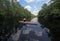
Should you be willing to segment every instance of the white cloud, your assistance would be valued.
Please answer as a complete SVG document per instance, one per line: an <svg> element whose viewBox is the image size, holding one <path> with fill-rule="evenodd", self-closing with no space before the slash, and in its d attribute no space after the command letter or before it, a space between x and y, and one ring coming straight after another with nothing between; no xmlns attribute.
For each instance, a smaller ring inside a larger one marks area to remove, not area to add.
<svg viewBox="0 0 60 41"><path fill-rule="evenodd" d="M49 5L55 1L48 0L46 3L48 4L46 5Z"/></svg>
<svg viewBox="0 0 60 41"><path fill-rule="evenodd" d="M27 5L29 6L25 6L24 9L27 9L29 12L31 10L31 6Z"/></svg>
<svg viewBox="0 0 60 41"><path fill-rule="evenodd" d="M32 14L37 15L38 15L38 10L34 10L32 13Z"/></svg>
<svg viewBox="0 0 60 41"><path fill-rule="evenodd" d="M34 12L33 10L32 14L37 15L38 15L39 9L38 8L34 6Z"/></svg>
<svg viewBox="0 0 60 41"><path fill-rule="evenodd" d="M45 3L48 5L49 5L51 0L49 0Z"/></svg>
<svg viewBox="0 0 60 41"><path fill-rule="evenodd" d="M24 0L29 3L35 1L33 0Z"/></svg>
<svg viewBox="0 0 60 41"><path fill-rule="evenodd" d="M24 0L28 3L33 2L40 2L42 0Z"/></svg>

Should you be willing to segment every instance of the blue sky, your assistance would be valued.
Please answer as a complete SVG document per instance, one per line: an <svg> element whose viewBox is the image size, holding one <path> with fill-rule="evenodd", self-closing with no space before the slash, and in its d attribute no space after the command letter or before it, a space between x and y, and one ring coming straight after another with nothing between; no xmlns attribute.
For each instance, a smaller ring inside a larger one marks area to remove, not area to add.
<svg viewBox="0 0 60 41"><path fill-rule="evenodd" d="M32 14L37 15L38 13L41 9L44 3L50 4L48 2L51 0L18 0L18 1L24 8L25 9L26 9L32 13Z"/></svg>

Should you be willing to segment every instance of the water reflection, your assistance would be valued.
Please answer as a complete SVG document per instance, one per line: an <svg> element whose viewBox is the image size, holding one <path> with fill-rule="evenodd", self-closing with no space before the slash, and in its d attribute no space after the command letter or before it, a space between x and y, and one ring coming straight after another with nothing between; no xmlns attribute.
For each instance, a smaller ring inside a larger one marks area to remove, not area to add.
<svg viewBox="0 0 60 41"><path fill-rule="evenodd" d="M49 38L47 33L45 29L42 29L40 23L39 25L37 18L35 18L30 21L32 21L37 22L37 25L27 25L29 24L24 25L22 29L21 28L21 33L18 41L50 41L50 38Z"/></svg>

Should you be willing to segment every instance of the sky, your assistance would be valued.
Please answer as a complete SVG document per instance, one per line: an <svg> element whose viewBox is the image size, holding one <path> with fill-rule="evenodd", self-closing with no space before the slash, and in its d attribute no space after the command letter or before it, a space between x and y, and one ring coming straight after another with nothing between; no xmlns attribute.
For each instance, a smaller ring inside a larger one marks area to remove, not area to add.
<svg viewBox="0 0 60 41"><path fill-rule="evenodd" d="M26 9L32 13L32 14L37 15L38 15L38 13L42 8L43 4L45 3L49 4L49 1L51 0L17 0L24 8L25 9Z"/></svg>

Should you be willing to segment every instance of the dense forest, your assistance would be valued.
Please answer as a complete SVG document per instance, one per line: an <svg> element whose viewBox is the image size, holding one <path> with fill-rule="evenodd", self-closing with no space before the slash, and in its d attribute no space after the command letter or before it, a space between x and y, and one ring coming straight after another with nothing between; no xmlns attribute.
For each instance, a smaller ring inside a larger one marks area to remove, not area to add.
<svg viewBox="0 0 60 41"><path fill-rule="evenodd" d="M17 21L22 20L24 19L22 18L27 18L25 19L30 20L31 18L31 13L27 10L22 7L19 3L19 2L16 1L18 0L0 0L0 41L7 41L7 40L10 36L11 34L17 30L17 28L21 28L21 24Z"/></svg>
<svg viewBox="0 0 60 41"><path fill-rule="evenodd" d="M49 5L45 4L43 5L41 10L39 11L38 18L39 21L42 26L48 28L50 30L50 34L49 34L52 41L60 41L60 0L52 0L48 3L51 3Z"/></svg>

